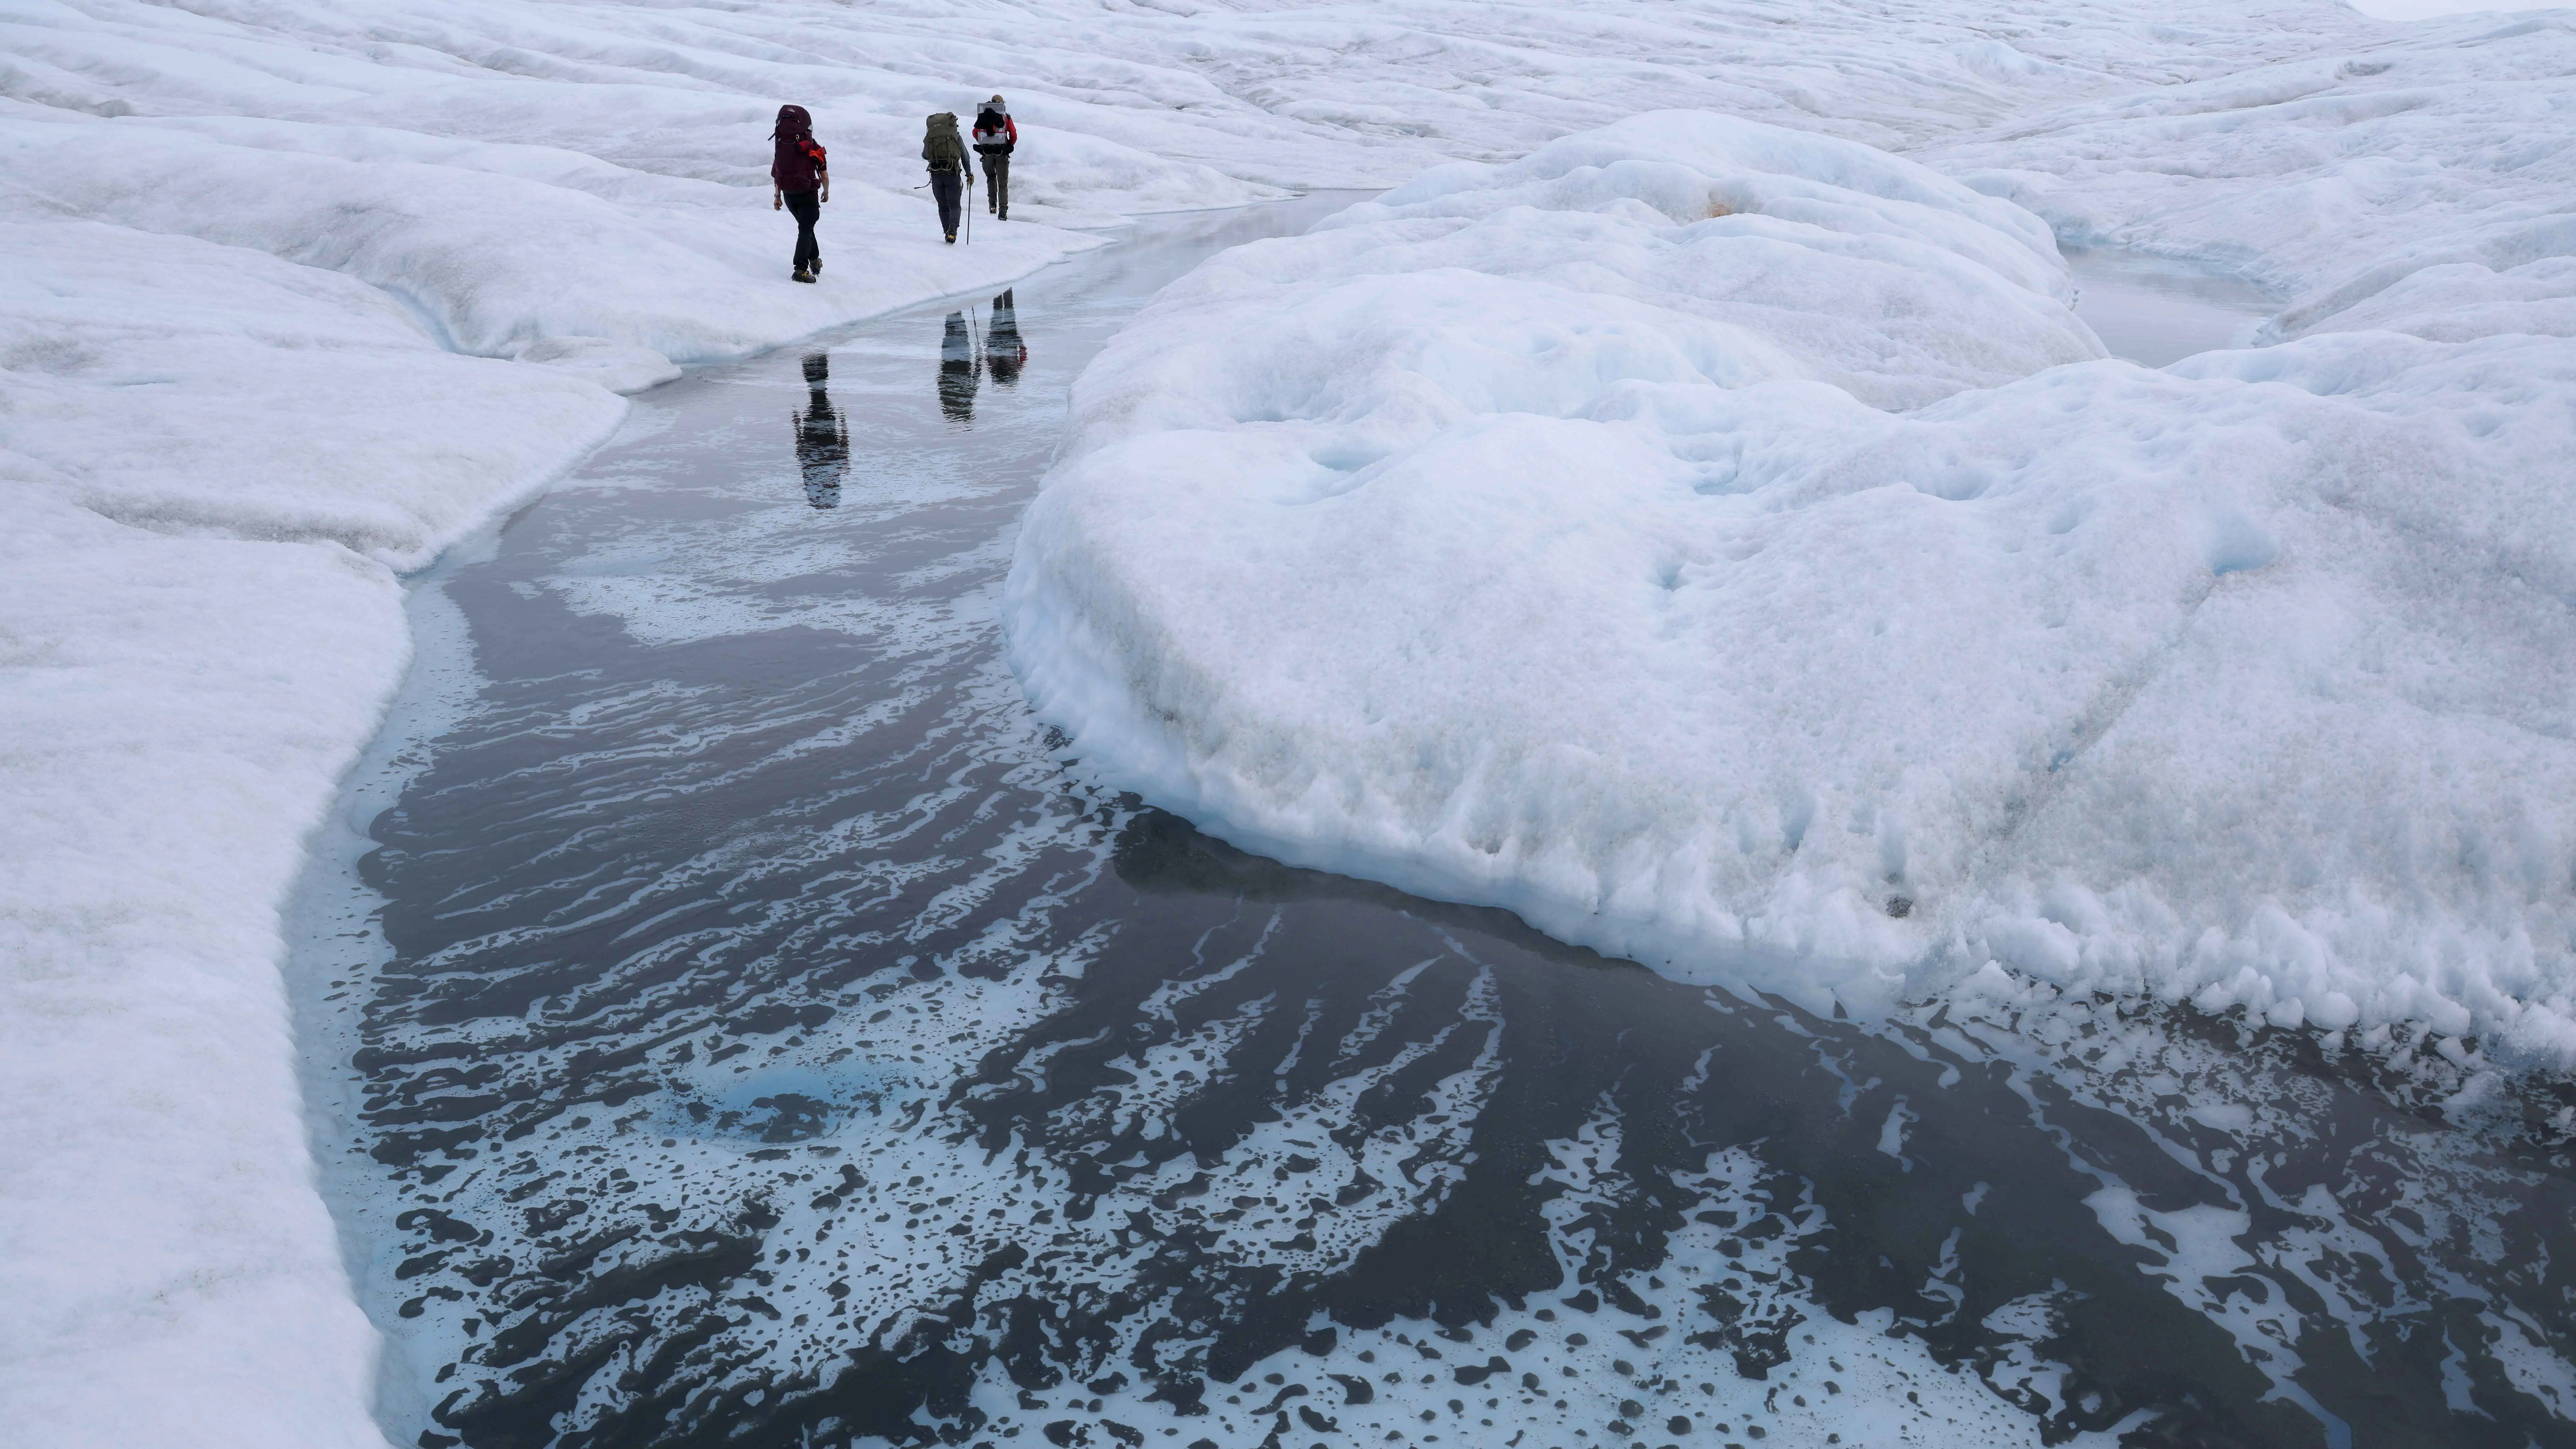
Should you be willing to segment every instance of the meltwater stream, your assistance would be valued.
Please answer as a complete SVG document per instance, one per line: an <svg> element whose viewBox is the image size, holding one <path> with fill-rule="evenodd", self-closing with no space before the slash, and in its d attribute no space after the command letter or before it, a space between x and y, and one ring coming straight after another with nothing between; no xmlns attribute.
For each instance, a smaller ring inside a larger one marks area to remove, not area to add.
<svg viewBox="0 0 2576 1449"><path fill-rule="evenodd" d="M1304 226L1339 197L1162 223L1002 294L884 317L810 348L702 372L646 396L622 439L416 593L421 661L304 894L296 982L320 1156L364 1301L389 1340L380 1414L398 1444L436 1446L1175 1445L1677 1446L2103 1444L2572 1444L2570 1109L2554 1085L2492 1072L2460 1041L2348 1043L1993 983L1870 1029L1664 978L1543 939L1513 919L1247 857L1166 816L1069 786L1001 663L994 607L1017 517L1057 438L1070 377L1154 288L1221 246Z"/></svg>
<svg viewBox="0 0 2576 1449"><path fill-rule="evenodd" d="M2066 255L2077 291L2074 309L2114 355L2151 367L2164 367L2196 353L2251 345L2259 326L2283 301L2240 279L2211 274L2174 261L2111 250L2073 250Z"/></svg>

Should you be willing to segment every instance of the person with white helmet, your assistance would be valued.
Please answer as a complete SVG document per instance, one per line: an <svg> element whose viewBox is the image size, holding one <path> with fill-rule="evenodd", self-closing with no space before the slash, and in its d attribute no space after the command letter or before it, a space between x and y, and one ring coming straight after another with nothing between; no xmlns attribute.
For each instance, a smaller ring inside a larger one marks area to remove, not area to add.
<svg viewBox="0 0 2576 1449"><path fill-rule="evenodd" d="M999 219L1007 219L1008 209L1007 191L1010 157L1017 140L1016 128L1003 97L996 93L979 110L972 131L973 148L982 160L986 181L988 212Z"/></svg>

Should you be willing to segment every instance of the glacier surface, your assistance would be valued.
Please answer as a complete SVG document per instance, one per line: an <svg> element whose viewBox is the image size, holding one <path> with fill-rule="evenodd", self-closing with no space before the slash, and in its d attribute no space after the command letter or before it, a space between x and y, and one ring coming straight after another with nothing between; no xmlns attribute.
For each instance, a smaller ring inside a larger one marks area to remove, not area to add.
<svg viewBox="0 0 2576 1449"><path fill-rule="evenodd" d="M1962 165L2007 144L2046 165L2071 131L2094 136L2056 180L2134 223L2067 230L2212 254L2217 213L2268 250L2264 276L2308 289L2268 325L2276 346L2203 354L2158 371L2103 358L2071 311L2050 228L1978 191L2055 195L1972 167L1960 181L1856 144L1707 115L1654 114L1552 143L1516 164L1445 166L1302 237L1238 249L1169 289L1078 383L1069 451L1031 512L1013 578L1014 659L1035 704L1095 776L1281 858L1517 911L1549 933L1698 978L1780 992L1820 1010L1918 1000L1992 961L2074 990L2142 993L2329 1032L2416 1020L2555 1065L2576 1059L2576 721L2574 348L2535 294L2567 266L2562 157L2526 134L2540 100L2465 80L2431 97L2370 89L2289 111L2304 123L2418 116L2371 152L2476 150L2343 228L2319 224L2319 154L2245 120L2173 122L2188 100L2105 104L2016 140L1953 149ZM2538 72L2564 59L2566 27L2535 23L2392 63L2314 63L2247 85L2259 112L2352 76ZM2181 213L2142 200L2145 151L2200 135L2192 166L2260 182ZM2357 238L2386 251L2338 274L2328 249Z"/></svg>
<svg viewBox="0 0 2576 1449"><path fill-rule="evenodd" d="M1544 332L1550 294L1602 309L1576 354L1661 369L1629 422L1576 415L1609 383L1455 358L1519 389L1483 421L1385 414L1355 447L1436 423L1509 458L1513 430L1624 433L1623 455L1661 463L1649 436L1716 438L1729 405L1783 399L1746 437L1782 466L1848 422L1851 448L1919 461L2048 406L2027 374L2064 366L2186 450L2383 448L2436 483L2364 496L2421 550L2410 608L2350 650L2382 650L2375 688L2457 724L2452 755L2407 754L2401 714L2341 699L2407 781L2546 757L2552 575L2563 533L2517 534L2564 480L2544 452L2516 495L2477 491L2479 468L2548 445L2565 301L2565 14L2384 25L2331 4L1761 5L1267 4L737 5L0 2L0 679L0 858L0 1296L0 1415L26 1443L368 1444L372 1347L313 1187L294 1085L278 911L333 788L378 722L408 657L400 578L544 487L618 426L621 391L893 306L1026 273L1137 211L1239 204L1314 185L1389 185L1457 157L1495 163L1656 108L1718 112L1911 155L1953 179L1908 197L1786 168L1710 233L1778 253L1768 284L1717 294L1639 266L1664 248L1652 177L1534 196L1517 223L1550 248L1631 232L1633 252L1597 272L1494 252L1366 281L1397 302L1507 310ZM2297 973L2255 935L2179 957L2163 910L2191 906L2189 881L2012 906L1998 872L1995 952L2069 980L2173 986L2237 961L2196 988L2332 1020L2332 1003L2553 1034L2564 945L2513 882L2565 841L2547 810L2504 820L2474 775L2454 811L2341 838L2362 856L2272 863L2406 889L2328 911L2396 910L2389 952L2437 951L2380 978L2308 917L2274 934L2325 943ZM2004 201L2077 239L2208 260L2301 297L2275 329L2296 345L2152 376L2089 362L2046 239ZM2229 503L2172 467L2159 486L2200 513L2105 559L2137 618L2083 617L2121 657L2183 657L2144 635L2183 616L2172 581L2260 535L2282 561L2226 575L2248 593L2403 559L2363 508L2295 489ZM1007 92L1025 129L1016 221L943 249L912 186L919 115ZM767 116L787 98L810 106L839 166L821 287L783 285L781 224L759 193ZM1916 978L1885 964L1931 921L1974 923L1942 896L1898 922L1822 877L1802 932L1846 935L1882 991ZM2473 606L2535 623L2527 661L2428 655ZM1994 548L2077 466L2042 440L1979 529ZM2037 569L1951 581L2024 630L2049 580ZM1430 258L1459 232L1427 196L1421 216L1356 219ZM2248 707L2306 698L2261 650L2233 657ZM1891 835L1927 880L1941 861L1937 811ZM1860 313L1865 294L1935 308L1896 328ZM1635 553L1637 524L1600 519L1596 547ZM2494 951L2517 919L2532 932L2518 973ZM2512 539L2528 598L2483 560ZM1879 836L1820 814L1818 841ZM1988 786L2014 767L1986 735ZM2071 793L2023 829L2074 819ZM2131 842L2182 827L2140 815ZM2128 735L2085 752L2108 771Z"/></svg>

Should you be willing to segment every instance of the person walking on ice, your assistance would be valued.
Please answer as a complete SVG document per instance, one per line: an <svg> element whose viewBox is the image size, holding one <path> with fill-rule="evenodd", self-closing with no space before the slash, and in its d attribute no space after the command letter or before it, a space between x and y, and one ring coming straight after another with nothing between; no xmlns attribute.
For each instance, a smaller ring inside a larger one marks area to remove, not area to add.
<svg viewBox="0 0 2576 1449"><path fill-rule="evenodd" d="M929 183L936 201L941 227L948 243L956 243L961 219L962 190L974 182L965 142L953 112L929 115L922 156L929 169Z"/></svg>
<svg viewBox="0 0 2576 1449"><path fill-rule="evenodd" d="M972 131L973 149L982 160L986 185L988 212L998 219L1007 220L1009 167L1011 154L1016 144L1016 128L1003 97L996 93L979 111Z"/></svg>
<svg viewBox="0 0 2576 1449"><path fill-rule="evenodd" d="M812 138L810 115L804 108L791 104L780 107L772 135L774 146L772 168L774 210L783 208L795 215L799 228L793 261L792 280L804 283L814 283L822 267L815 231L820 204L828 200L828 174L825 149Z"/></svg>

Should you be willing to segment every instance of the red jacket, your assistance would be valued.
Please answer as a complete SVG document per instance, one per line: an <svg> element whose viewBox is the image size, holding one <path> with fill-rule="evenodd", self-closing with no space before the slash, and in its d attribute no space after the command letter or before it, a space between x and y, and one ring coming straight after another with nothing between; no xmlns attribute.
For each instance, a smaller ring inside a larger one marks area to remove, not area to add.
<svg viewBox="0 0 2576 1449"><path fill-rule="evenodd" d="M1007 155L1015 148L1017 136L1015 123L1006 112L1001 115L1001 130L988 130L983 127L980 114L972 136L974 148L980 154L989 155L997 153Z"/></svg>

